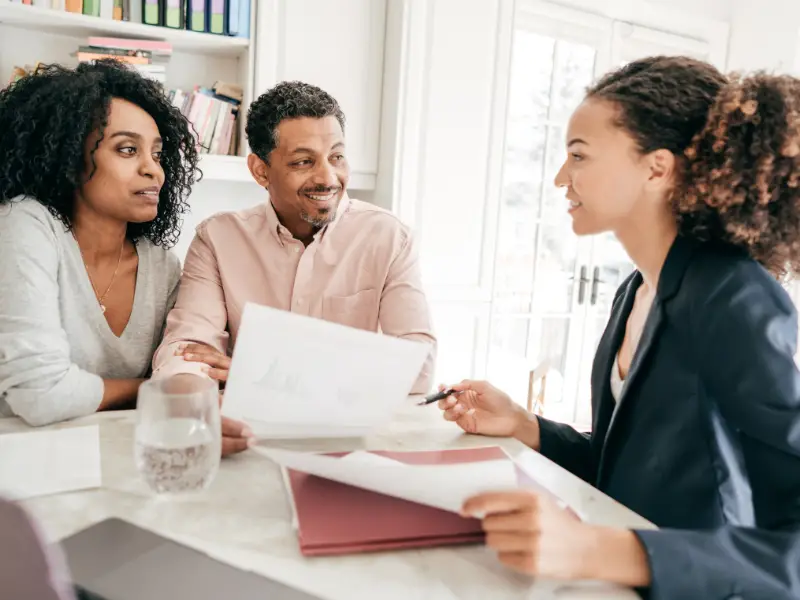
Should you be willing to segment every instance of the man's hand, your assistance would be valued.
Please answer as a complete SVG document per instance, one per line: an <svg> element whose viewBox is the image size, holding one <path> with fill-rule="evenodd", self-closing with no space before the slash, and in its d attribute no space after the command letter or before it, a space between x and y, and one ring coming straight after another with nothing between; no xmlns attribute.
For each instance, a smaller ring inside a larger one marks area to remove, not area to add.
<svg viewBox="0 0 800 600"><path fill-rule="evenodd" d="M206 367L203 370L208 376L217 381L227 381L231 362L230 357L205 344L191 343L183 344L176 349L176 355L183 356L184 360L191 362L198 362L205 363Z"/></svg>
<svg viewBox="0 0 800 600"><path fill-rule="evenodd" d="M223 416L221 419L222 425L222 449L221 453L223 457L244 451L249 447L250 440L254 439L253 434L249 427L243 423Z"/></svg>

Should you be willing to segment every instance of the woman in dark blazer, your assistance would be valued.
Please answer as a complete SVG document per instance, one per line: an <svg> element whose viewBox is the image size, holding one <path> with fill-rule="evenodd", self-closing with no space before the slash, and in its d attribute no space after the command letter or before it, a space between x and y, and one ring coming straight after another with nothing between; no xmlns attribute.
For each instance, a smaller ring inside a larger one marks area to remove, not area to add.
<svg viewBox="0 0 800 600"><path fill-rule="evenodd" d="M567 579L598 579L635 587L651 598L800 598L800 375L794 361L798 328L795 306L777 279L800 272L800 82L794 78L763 75L728 79L708 64L686 58L658 57L636 61L602 78L571 118L567 136L568 156L555 181L566 190L574 230L579 236L612 230L638 268L616 293L610 320L597 350L592 373L593 428L590 434L527 413L489 383L469 381L453 386L457 393L440 402L445 417L472 433L514 436L661 527L656 531L629 531L584 524L547 499L527 491L489 493L466 501L464 513L482 517L488 543L510 567L532 574Z"/></svg>

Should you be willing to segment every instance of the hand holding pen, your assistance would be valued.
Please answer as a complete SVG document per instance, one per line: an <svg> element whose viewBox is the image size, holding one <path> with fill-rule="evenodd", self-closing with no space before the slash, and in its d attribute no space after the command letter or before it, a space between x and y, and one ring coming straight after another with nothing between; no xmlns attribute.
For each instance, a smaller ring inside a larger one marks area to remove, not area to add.
<svg viewBox="0 0 800 600"><path fill-rule="evenodd" d="M438 392L427 397L420 404L424 406L438 401L438 407L443 411L445 420L453 421L467 433L501 437L515 436L523 424L530 422L529 413L521 406L513 402L509 396L485 381L472 381L466 380L451 386L440 386Z"/></svg>

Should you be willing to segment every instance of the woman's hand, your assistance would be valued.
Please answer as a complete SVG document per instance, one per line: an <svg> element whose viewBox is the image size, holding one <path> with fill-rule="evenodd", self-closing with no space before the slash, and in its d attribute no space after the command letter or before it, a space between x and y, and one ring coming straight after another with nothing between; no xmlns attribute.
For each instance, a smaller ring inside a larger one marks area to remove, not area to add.
<svg viewBox="0 0 800 600"><path fill-rule="evenodd" d="M466 501L461 514L481 518L487 545L498 553L499 560L511 568L530 575L565 580L594 579L635 587L649 586L651 576L645 552L635 535L627 530L599 527L582 522L572 511L561 506L552 498L527 490L515 490L478 495Z"/></svg>
<svg viewBox="0 0 800 600"><path fill-rule="evenodd" d="M525 425L529 423L535 426L538 439L538 423L535 418L530 419L529 414L506 394L485 381L472 381L466 380L450 387L457 393L439 401L439 408L444 411L444 418L457 424L467 433L504 437L516 436ZM443 385L440 390L445 389Z"/></svg>
<svg viewBox="0 0 800 600"><path fill-rule="evenodd" d="M176 351L176 355L182 355L185 361L205 363L206 367L203 370L208 376L217 381L227 381L232 358L205 344L191 343L180 346Z"/></svg>

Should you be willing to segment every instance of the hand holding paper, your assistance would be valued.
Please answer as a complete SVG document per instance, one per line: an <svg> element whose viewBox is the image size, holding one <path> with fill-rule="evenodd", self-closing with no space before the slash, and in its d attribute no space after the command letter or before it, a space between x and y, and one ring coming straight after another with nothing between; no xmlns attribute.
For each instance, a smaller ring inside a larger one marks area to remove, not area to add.
<svg viewBox="0 0 800 600"><path fill-rule="evenodd" d="M408 396L430 349L424 344L346 327L337 324L253 304L246 304L233 356L222 409L225 416L246 422L257 436L277 438L298 437L333 437L360 436L389 421L395 410Z"/></svg>

